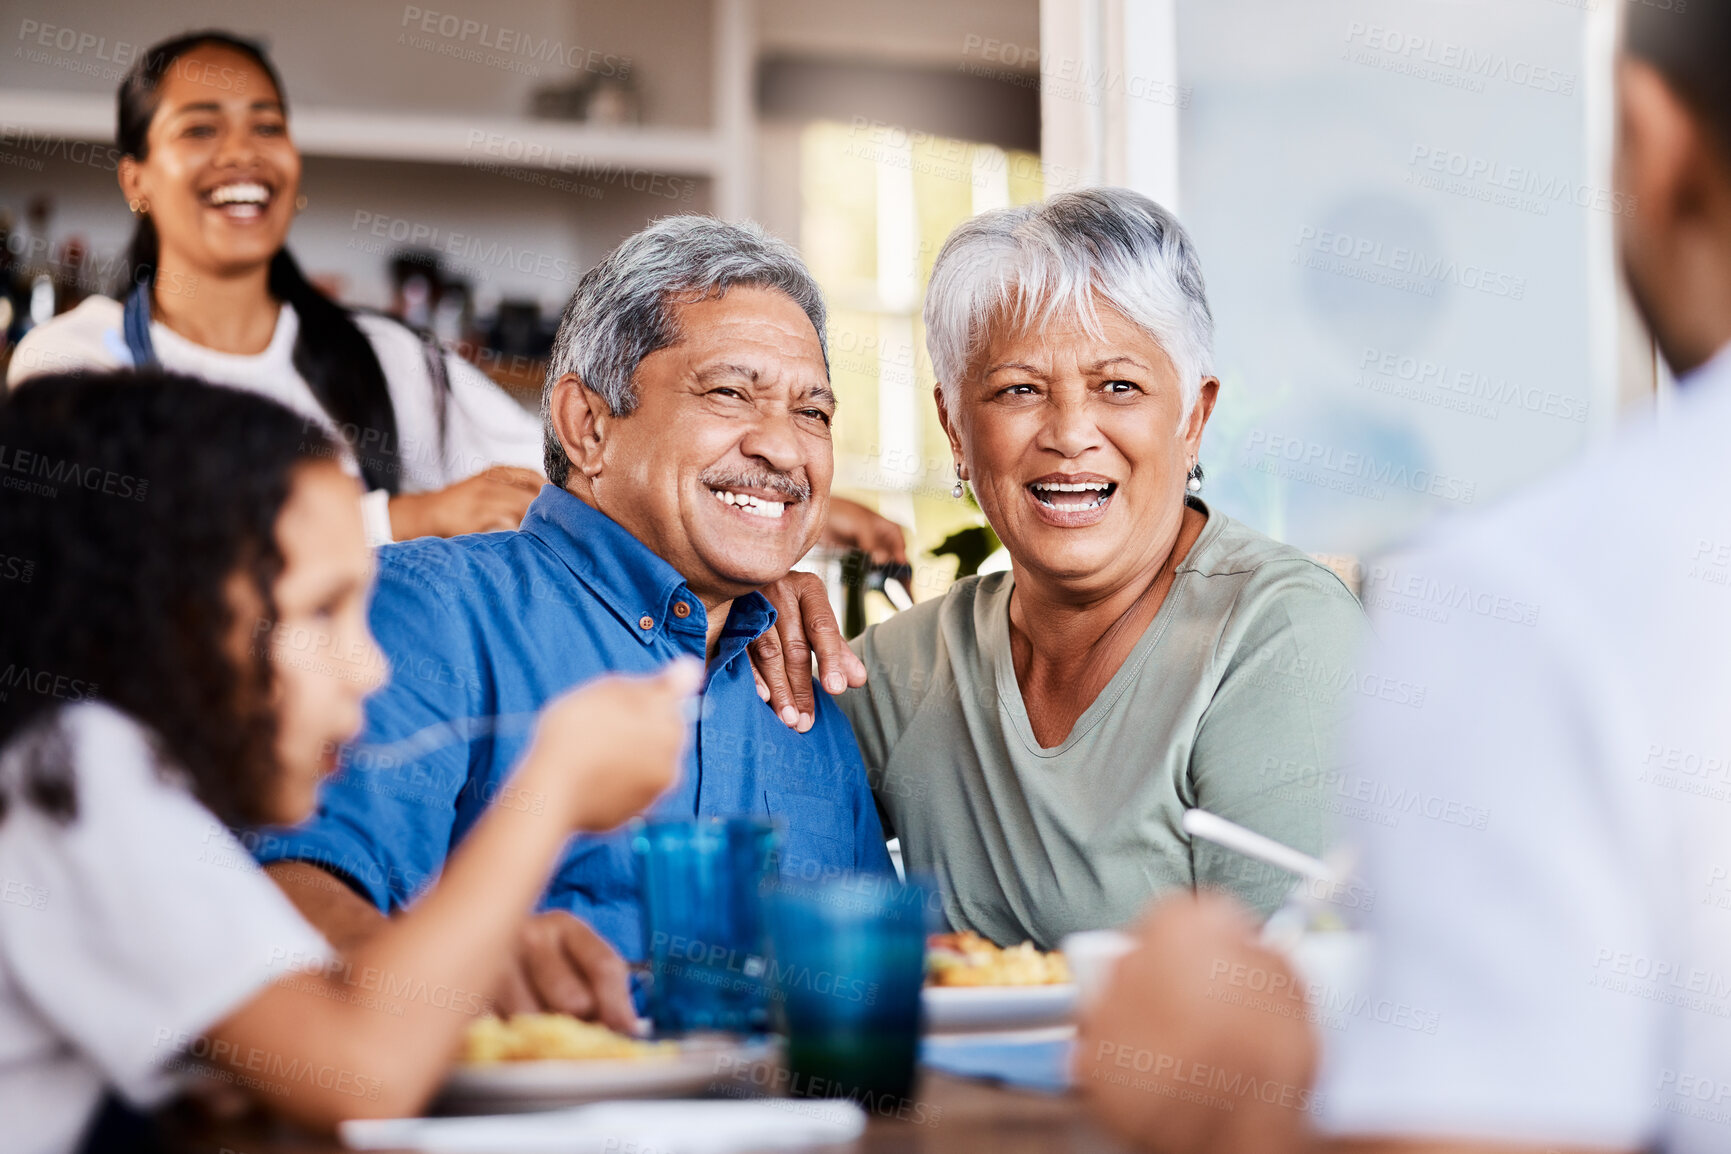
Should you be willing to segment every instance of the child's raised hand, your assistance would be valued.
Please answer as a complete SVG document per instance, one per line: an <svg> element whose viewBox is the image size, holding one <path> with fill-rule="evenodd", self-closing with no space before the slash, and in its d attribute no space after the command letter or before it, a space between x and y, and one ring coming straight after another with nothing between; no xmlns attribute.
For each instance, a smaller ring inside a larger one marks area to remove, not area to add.
<svg viewBox="0 0 1731 1154"><path fill-rule="evenodd" d="M558 794L569 799L572 826L587 830L610 830L644 810L672 784L679 770L688 728L687 705L702 684L703 664L692 658L678 658L653 677L607 675L554 699L543 709L528 758L534 772L551 774L569 787Z"/></svg>

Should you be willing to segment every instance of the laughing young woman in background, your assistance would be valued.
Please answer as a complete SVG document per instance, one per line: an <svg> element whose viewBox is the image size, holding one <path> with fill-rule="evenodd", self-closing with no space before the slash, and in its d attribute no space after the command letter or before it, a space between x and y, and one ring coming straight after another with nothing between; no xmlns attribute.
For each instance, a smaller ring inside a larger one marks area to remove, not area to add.
<svg viewBox="0 0 1731 1154"><path fill-rule="evenodd" d="M228 33L207 30L161 42L142 54L119 88L117 137L120 185L138 222L129 253L130 278L124 302L98 296L25 336L8 369L12 384L42 373L152 365L253 391L279 401L330 431L367 486L367 530L371 541L514 528L541 485L539 423L480 372L387 317L350 312L309 283L284 244L301 198L301 157L290 136L285 95L277 72L260 47Z"/></svg>

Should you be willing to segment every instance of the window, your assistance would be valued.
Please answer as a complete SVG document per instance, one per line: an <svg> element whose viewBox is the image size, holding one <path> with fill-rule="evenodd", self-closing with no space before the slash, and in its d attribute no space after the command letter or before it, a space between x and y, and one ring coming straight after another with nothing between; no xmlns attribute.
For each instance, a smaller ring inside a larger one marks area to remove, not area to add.
<svg viewBox="0 0 1731 1154"><path fill-rule="evenodd" d="M952 498L953 460L931 396L935 382L920 320L925 286L942 242L958 224L980 211L1039 200L1044 187L1039 156L875 124L815 122L801 136L801 248L830 305L831 380L842 403L836 424L837 492L875 503L883 514L909 527L918 600L939 596L954 577L954 560L922 556L955 530L984 522L971 501Z"/></svg>

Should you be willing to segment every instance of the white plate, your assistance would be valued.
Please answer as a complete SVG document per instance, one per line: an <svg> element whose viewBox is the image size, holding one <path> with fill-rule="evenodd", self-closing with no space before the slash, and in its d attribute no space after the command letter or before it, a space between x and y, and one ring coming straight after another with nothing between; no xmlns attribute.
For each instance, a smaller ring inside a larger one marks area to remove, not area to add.
<svg viewBox="0 0 1731 1154"><path fill-rule="evenodd" d="M447 1079L438 1103L439 1113L494 1113L539 1110L609 1099L699 1096L734 1082L740 1067L753 1063L779 1061L778 1044L771 1041L745 1042L721 1037L680 1040L678 1053L672 1057L635 1060L596 1059L504 1062L485 1065L459 1065Z"/></svg>
<svg viewBox="0 0 1731 1154"><path fill-rule="evenodd" d="M926 1031L935 1033L948 1032L1013 1030L1066 1024L1072 1021L1076 1009L1077 987L1072 983L1054 985L1011 987L926 987L922 993Z"/></svg>

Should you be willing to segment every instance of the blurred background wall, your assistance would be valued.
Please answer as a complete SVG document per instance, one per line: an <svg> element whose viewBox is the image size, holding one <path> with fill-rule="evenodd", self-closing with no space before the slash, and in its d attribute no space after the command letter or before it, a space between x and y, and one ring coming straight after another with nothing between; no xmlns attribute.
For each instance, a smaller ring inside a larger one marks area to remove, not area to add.
<svg viewBox="0 0 1731 1154"><path fill-rule="evenodd" d="M550 331L579 276L622 236L671 211L753 218L799 245L831 298L840 488L909 526L922 553L979 516L950 495L950 459L930 401L932 378L918 319L924 282L943 237L971 213L1093 183L1129 184L1176 208L1198 241L1216 314L1222 398L1204 446L1208 498L1234 517L1352 568L1440 515L1485 505L1576 455L1629 407L1663 399L1662 374L1618 290L1611 249L1622 202L1610 191L1610 57L1617 13L1611 0L788 0L479 0L121 3L116 0L0 0L0 215L9 335L117 280L131 221L115 184L114 91L131 60L154 40L215 25L264 40L284 75L309 203L289 239L304 268L337 296L427 324L532 404ZM922 555L915 595L941 592L956 560Z"/></svg>

